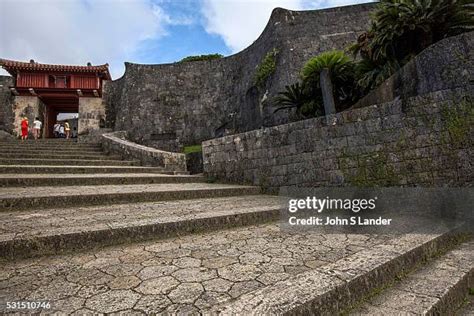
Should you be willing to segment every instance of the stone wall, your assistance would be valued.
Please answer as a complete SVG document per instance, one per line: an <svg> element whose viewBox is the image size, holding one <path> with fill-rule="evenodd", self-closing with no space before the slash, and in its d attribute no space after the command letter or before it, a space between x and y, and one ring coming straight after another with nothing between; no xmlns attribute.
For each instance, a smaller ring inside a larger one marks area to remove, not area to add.
<svg viewBox="0 0 474 316"><path fill-rule="evenodd" d="M444 185L457 186L472 185L474 169L472 165L474 130L474 83L472 75L474 71L474 31L441 41L422 52L358 105L375 104L342 112L328 120L324 117L287 124L203 142L204 172L209 176L228 181L253 183L272 189L284 186L385 185Z"/></svg>
<svg viewBox="0 0 474 316"><path fill-rule="evenodd" d="M13 78L10 76L0 76L0 130L7 131L5 132L11 133L13 128L14 115L13 112L13 96L8 88L13 85Z"/></svg>
<svg viewBox="0 0 474 316"><path fill-rule="evenodd" d="M470 32L458 36L445 39L429 47L422 52L408 63L399 71L357 103L354 107L360 107L383 102L387 102L399 97L403 98L425 94L430 92L457 88L466 86L466 84L474 84L474 32Z"/></svg>
<svg viewBox="0 0 474 316"><path fill-rule="evenodd" d="M35 117L39 117L40 121L44 122L44 118L45 106L41 100L36 96L15 96L13 99L13 126L12 130L13 135L17 136L21 136L21 121L23 116L27 117L29 122L30 130L29 136L32 137L32 133L31 128Z"/></svg>
<svg viewBox="0 0 474 316"><path fill-rule="evenodd" d="M474 178L473 158L474 122L474 92L473 85L462 89L446 90L407 99L403 105L400 99L385 103L338 113L333 125L327 125L325 118L317 118L248 132L207 141L203 143L204 169L206 175L217 179L241 183L252 183L271 190L287 186L341 186L348 185L369 186L380 185L461 186L472 185Z"/></svg>
<svg viewBox="0 0 474 316"><path fill-rule="evenodd" d="M139 160L143 166L148 166L163 167L165 171L186 172L186 158L184 153L176 153L159 150L134 143L128 140L127 132L123 131L119 131L114 133L102 134L102 146L105 152L110 153L118 154L125 158Z"/></svg>
<svg viewBox="0 0 474 316"><path fill-rule="evenodd" d="M162 149L177 151L184 145L191 145L218 136L287 122L288 114L282 111L277 115L273 115L273 109L270 104L273 96L286 85L292 83L298 79L301 68L308 59L324 51L344 48L368 27L369 13L373 8L374 4L359 5L311 11L291 11L283 9L275 9L264 31L252 45L238 54L222 59L161 65L143 65L126 63L126 70L123 77L106 85L104 99L107 103L107 120L115 123L115 130L128 130L132 141ZM276 70L262 87L255 87L254 80L256 70L266 54L275 48L279 51L276 60Z"/></svg>
<svg viewBox="0 0 474 316"><path fill-rule="evenodd" d="M78 108L79 118L78 124L79 128L78 132L79 138L82 135L87 134L95 130L105 127L105 106L103 102L102 98L94 97L79 97L79 104Z"/></svg>

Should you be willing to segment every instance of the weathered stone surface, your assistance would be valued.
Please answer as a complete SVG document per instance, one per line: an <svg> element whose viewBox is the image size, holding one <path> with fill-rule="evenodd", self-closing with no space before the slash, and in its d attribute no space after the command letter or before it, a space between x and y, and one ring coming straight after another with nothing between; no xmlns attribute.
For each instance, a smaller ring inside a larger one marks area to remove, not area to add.
<svg viewBox="0 0 474 316"><path fill-rule="evenodd" d="M102 142L104 150L108 153L118 154L129 159L135 159L140 161L142 165L162 167L169 171L186 172L187 170L185 154L181 153L169 152L141 145L127 140L127 132L123 131L121 132L117 132L105 134L102 135Z"/></svg>
<svg viewBox="0 0 474 316"><path fill-rule="evenodd" d="M141 282L139 278L135 276L125 276L121 277L117 277L107 284L109 285L110 289L132 289L137 286Z"/></svg>
<svg viewBox="0 0 474 316"><path fill-rule="evenodd" d="M0 131L2 131L6 134L0 133L0 140L10 139L10 135L12 134L13 128L14 119L13 100L13 96L9 88L9 87L13 85L13 77L9 76L0 76Z"/></svg>
<svg viewBox="0 0 474 316"><path fill-rule="evenodd" d="M146 295L141 298L137 303L134 308L134 310L136 310L144 312L147 314L151 314L163 312L162 311L171 304L171 302L166 296L162 295Z"/></svg>
<svg viewBox="0 0 474 316"><path fill-rule="evenodd" d="M158 277L170 275L176 270L179 269L175 266L171 265L160 265L158 266L151 266L143 268L137 275L141 278L139 279L145 280Z"/></svg>
<svg viewBox="0 0 474 316"><path fill-rule="evenodd" d="M128 290L114 290L96 295L86 300L85 306L90 309L100 313L110 313L130 309L133 307L140 297L140 295L132 291Z"/></svg>
<svg viewBox="0 0 474 316"><path fill-rule="evenodd" d="M204 268L186 268L184 269L180 269L173 273L173 276L177 279L182 282L201 282L215 278L218 274L213 270L208 269Z"/></svg>
<svg viewBox="0 0 474 316"><path fill-rule="evenodd" d="M387 311L387 315L412 314L434 314L445 315L458 314L457 310L464 301L469 288L474 280L474 265L472 260L474 256L474 241L469 241L413 272L392 287L372 298L360 307L352 311L351 314L357 315L371 311Z"/></svg>
<svg viewBox="0 0 474 316"><path fill-rule="evenodd" d="M173 200L197 198L203 198L259 194L259 188L250 186L243 186L224 184L191 183L175 184L122 185L67 187L38 187L34 190L30 190L25 188L0 188L0 211L29 209L41 207L46 208L72 206L80 204L85 206L109 203L113 203L147 202L161 200Z"/></svg>
<svg viewBox="0 0 474 316"><path fill-rule="evenodd" d="M167 294L180 283L174 278L169 276L165 276L163 277L155 278L144 281L136 288L136 292L137 291L144 294Z"/></svg>
<svg viewBox="0 0 474 316"><path fill-rule="evenodd" d="M170 292L168 296L175 303L194 303L204 290L202 285L199 283L182 283L175 289Z"/></svg>
<svg viewBox="0 0 474 316"><path fill-rule="evenodd" d="M78 127L78 133L79 137L85 134L91 133L95 130L99 130L101 127L101 120L105 125L105 105L103 102L102 98L92 97L79 97L78 114L79 112Z"/></svg>
<svg viewBox="0 0 474 316"><path fill-rule="evenodd" d="M203 282L203 285L206 291L219 292L227 292L233 284L233 283L224 279L220 278L216 278L216 279L209 280Z"/></svg>
<svg viewBox="0 0 474 316"><path fill-rule="evenodd" d="M152 311L159 313L174 311L204 312L209 308L263 287L272 285L302 273L297 268L285 273L286 265L301 266L308 260L316 260L323 253L339 252L352 241L363 240L355 235L322 238L319 233L296 234L280 231L277 223L249 226L159 240L120 245L81 253L6 262L2 270L3 281L0 281L0 297L24 299L28 297L37 297L41 293L51 293L53 306L59 299L64 306L69 299L78 311L84 308L98 312L110 311L106 305L111 304L120 296L124 297L123 305L119 304L115 310L127 313L133 310L137 312ZM385 242L387 238L383 238L374 235L363 238L366 248ZM281 252L275 251L278 244L283 248L298 243L304 244L311 248L293 247L291 251ZM252 210L252 203L245 197L235 201L240 206L248 205ZM92 211L81 215L90 220L94 216ZM301 255L305 251L311 255L309 259ZM269 198L272 202L273 197L262 197L262 202ZM414 247L414 240L408 239ZM172 212L173 208L169 206L168 211ZM117 214L110 208L111 214ZM203 204L203 211L208 207ZM246 264L238 262L242 259ZM320 245L324 240L325 246Z"/></svg>

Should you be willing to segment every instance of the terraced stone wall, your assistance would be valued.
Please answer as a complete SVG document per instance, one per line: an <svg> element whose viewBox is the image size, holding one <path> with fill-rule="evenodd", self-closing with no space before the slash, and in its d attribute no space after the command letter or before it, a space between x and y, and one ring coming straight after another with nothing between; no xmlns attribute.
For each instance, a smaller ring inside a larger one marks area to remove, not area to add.
<svg viewBox="0 0 474 316"><path fill-rule="evenodd" d="M272 97L285 86L297 80L301 68L308 59L324 51L344 48L355 40L360 33L368 28L369 14L375 4L358 5L311 11L292 11L281 9L275 9L263 33L251 46L239 53L229 57L215 60L168 64L164 65L145 65L126 63L126 70L123 77L107 84L103 94L107 104L107 121L114 124L115 130L127 130L132 141L165 150L177 151L184 145L192 145L208 139L225 135L288 122L288 113L279 112L279 115L273 115ZM269 76L263 86L257 87L254 79L257 68L267 53L274 49L278 49L275 72Z"/></svg>
<svg viewBox="0 0 474 316"><path fill-rule="evenodd" d="M356 185L367 186L380 185L461 186L472 185L474 178L472 162L474 131L474 86L468 86L463 88L439 91L403 100L399 99L385 103L338 113L328 126L325 118L311 119L210 140L203 143L204 171L207 176L237 183L252 183L271 190L287 186L335 186Z"/></svg>

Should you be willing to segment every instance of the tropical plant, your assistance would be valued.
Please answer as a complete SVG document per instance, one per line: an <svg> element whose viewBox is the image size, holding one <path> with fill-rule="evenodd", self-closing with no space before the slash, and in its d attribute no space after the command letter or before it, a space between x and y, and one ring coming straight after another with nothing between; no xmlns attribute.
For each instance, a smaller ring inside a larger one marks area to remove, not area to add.
<svg viewBox="0 0 474 316"><path fill-rule="evenodd" d="M379 85L414 56L430 45L443 38L474 29L473 7L472 6L473 0L381 0L373 14L371 25L368 31L360 35L357 40L349 49L355 57L360 56L361 60L356 66L356 71L361 92L365 93Z"/></svg>
<svg viewBox="0 0 474 316"><path fill-rule="evenodd" d="M297 82L297 83L285 86L285 90L277 94L273 101L273 105L278 108L273 112L275 113L282 110L291 109L296 109L296 114L303 118L313 117L323 115L324 113L321 96L316 96L311 94L312 90L307 88L301 83Z"/></svg>
<svg viewBox="0 0 474 316"><path fill-rule="evenodd" d="M398 62L394 61L386 61L381 63L377 63L370 59L361 59L355 66L355 72L359 89L360 94L363 95L378 86L388 78L400 68Z"/></svg>
<svg viewBox="0 0 474 316"><path fill-rule="evenodd" d="M373 22L372 27L367 34L370 41L369 47L372 52L372 60L378 60L383 58L396 60L400 62L406 58L417 54L430 45L446 37L459 34L474 29L474 22L472 0L382 0L373 15Z"/></svg>
<svg viewBox="0 0 474 316"><path fill-rule="evenodd" d="M337 110L339 111L348 107L358 97L359 93L357 93L355 82L356 81L355 74L354 64L350 58L342 51L329 51L321 54L310 59L304 66L301 73L304 83L319 90L320 90L320 74L323 69L328 69L333 88L333 92Z"/></svg>

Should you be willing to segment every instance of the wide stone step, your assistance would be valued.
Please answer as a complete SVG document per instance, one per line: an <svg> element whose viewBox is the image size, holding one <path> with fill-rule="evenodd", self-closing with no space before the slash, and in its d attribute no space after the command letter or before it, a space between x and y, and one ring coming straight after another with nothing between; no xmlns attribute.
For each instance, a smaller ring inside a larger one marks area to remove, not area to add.
<svg viewBox="0 0 474 316"><path fill-rule="evenodd" d="M76 150L85 150L89 149L93 150L97 149L101 149L101 145L90 145L74 144L66 145L60 144L56 145L52 144L53 145L37 144L0 144L0 151L11 149L22 150L26 149L47 150L67 150L71 149Z"/></svg>
<svg viewBox="0 0 474 316"><path fill-rule="evenodd" d="M36 174L34 173L42 174L46 173L55 174L63 174L67 173L72 174L86 174L109 173L168 173L163 168L159 167L122 166L72 166L68 165L64 166L42 165L0 165L0 174L9 174L13 173L24 174Z"/></svg>
<svg viewBox="0 0 474 316"><path fill-rule="evenodd" d="M258 187L232 185L197 183L180 183L176 184L121 185L72 186L64 187L51 187L47 186L31 188L0 188L0 211L14 211L26 209L46 208L95 205L100 205L154 201L161 201L183 199L203 198L257 194L261 191Z"/></svg>
<svg viewBox="0 0 474 316"><path fill-rule="evenodd" d="M41 149L41 150L29 148L25 148L15 149L7 148L0 151L3 154L56 154L79 155L103 155L104 153L101 148L75 149L66 149L68 150L60 149L62 150L54 149Z"/></svg>
<svg viewBox="0 0 474 316"><path fill-rule="evenodd" d="M95 185L143 184L166 183L184 183L205 182L207 179L201 176L157 174L151 173L127 173L113 174L100 173L98 174L0 174L0 187L37 186L50 186Z"/></svg>
<svg viewBox="0 0 474 316"><path fill-rule="evenodd" d="M474 241L465 243L453 250L411 273L405 278L384 291L379 295L374 296L357 308L347 313L351 315L396 315L405 314L428 315L454 315L474 285Z"/></svg>
<svg viewBox="0 0 474 316"><path fill-rule="evenodd" d="M100 206L65 209L34 210L22 212L10 212L0 213L0 221L5 229L0 232L0 257L11 259L58 253L73 250L90 249L100 246L110 245L133 241L141 241L152 238L168 238L174 236L260 223L278 219L280 205L278 197L261 195L245 196L144 203L121 205Z"/></svg>
<svg viewBox="0 0 474 316"><path fill-rule="evenodd" d="M136 313L185 315L196 314L220 303L239 298L246 293L304 273L309 270L324 266L391 241L392 236L331 234L324 235L311 231L307 233L286 233L281 231L278 224L262 224L170 238L115 246L54 256L3 262L2 267L1 296L7 301L28 300L48 300L52 308L43 312L65 314L75 311L79 314L110 313L132 314ZM0 304L0 313L6 310L6 304ZM223 210L220 205L216 210Z"/></svg>
<svg viewBox="0 0 474 316"><path fill-rule="evenodd" d="M338 315L375 291L393 282L401 275L406 273L427 260L434 257L460 239L459 235L452 231L436 234L408 234L388 240L382 244L372 246L328 264L276 283L272 285L245 294L233 301L222 303L205 312L210 314L239 315L278 315L285 314L304 315ZM349 242L352 237L348 236Z"/></svg>
<svg viewBox="0 0 474 316"><path fill-rule="evenodd" d="M21 164L30 165L66 165L89 166L140 166L140 161L136 160L132 161L122 160L113 160L79 159L57 159L35 158L0 158L0 165L23 165Z"/></svg>
<svg viewBox="0 0 474 316"><path fill-rule="evenodd" d="M121 156L117 155L107 155L103 153L99 152L88 154L75 153L73 154L65 154L62 152L51 152L43 153L31 152L23 153L25 152L9 153L4 153L0 153L0 158L27 158L50 159L76 159L99 160L122 160Z"/></svg>

